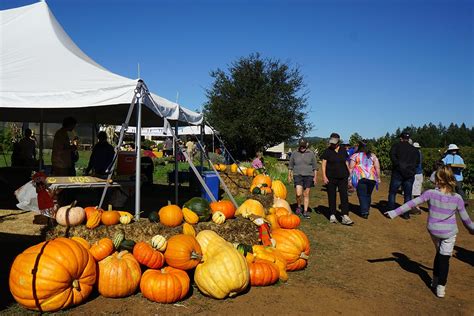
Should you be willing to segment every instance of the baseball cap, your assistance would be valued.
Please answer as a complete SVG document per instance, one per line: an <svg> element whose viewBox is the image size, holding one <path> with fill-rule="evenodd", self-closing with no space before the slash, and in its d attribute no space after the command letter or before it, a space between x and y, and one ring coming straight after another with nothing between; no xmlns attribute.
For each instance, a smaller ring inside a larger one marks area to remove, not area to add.
<svg viewBox="0 0 474 316"><path fill-rule="evenodd" d="M420 144L418 142L414 142L413 145L413 147L417 148L421 148Z"/></svg>
<svg viewBox="0 0 474 316"><path fill-rule="evenodd" d="M298 143L298 146L301 147L306 147L304 148L308 147L309 144L308 143L305 139L300 139Z"/></svg>
<svg viewBox="0 0 474 316"><path fill-rule="evenodd" d="M336 133L331 133L329 141L330 144L338 144L340 141L340 135Z"/></svg>
<svg viewBox="0 0 474 316"><path fill-rule="evenodd" d="M407 132L402 132L399 137L403 139L410 139L410 134Z"/></svg>

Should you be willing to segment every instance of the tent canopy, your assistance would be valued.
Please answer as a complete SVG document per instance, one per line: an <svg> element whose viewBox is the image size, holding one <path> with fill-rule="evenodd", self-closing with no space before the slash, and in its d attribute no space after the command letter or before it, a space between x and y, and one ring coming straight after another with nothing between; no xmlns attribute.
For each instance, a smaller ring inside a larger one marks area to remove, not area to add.
<svg viewBox="0 0 474 316"><path fill-rule="evenodd" d="M45 2L39 2L34 4L12 9L0 11L0 117L1 121L61 122L65 116L74 116L80 123L123 124L139 80L131 79L112 73L88 57L72 40L58 22ZM158 111L149 97L143 97L142 126L163 126L162 115L166 118L192 124L200 124L203 119L201 114L184 108L175 103L153 94L154 103L158 106ZM135 124L133 115L131 124Z"/></svg>
<svg viewBox="0 0 474 316"><path fill-rule="evenodd" d="M149 127L147 128L142 128L141 135L144 136L169 137L172 134L163 127ZM200 126L183 126L178 128L178 136L187 135L201 135L201 130ZM204 131L204 135L213 135L214 133L212 129L208 126L205 126ZM129 127L125 133L135 133L135 127ZM115 132L119 132L122 126L116 126Z"/></svg>

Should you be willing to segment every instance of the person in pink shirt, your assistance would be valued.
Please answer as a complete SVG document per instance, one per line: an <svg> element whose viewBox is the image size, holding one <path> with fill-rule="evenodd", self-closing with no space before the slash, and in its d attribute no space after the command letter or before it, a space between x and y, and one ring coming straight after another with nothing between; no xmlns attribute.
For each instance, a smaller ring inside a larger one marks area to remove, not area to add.
<svg viewBox="0 0 474 316"><path fill-rule="evenodd" d="M259 169L265 168L264 167L263 155L260 151L256 153L256 157L252 162L252 168Z"/></svg>

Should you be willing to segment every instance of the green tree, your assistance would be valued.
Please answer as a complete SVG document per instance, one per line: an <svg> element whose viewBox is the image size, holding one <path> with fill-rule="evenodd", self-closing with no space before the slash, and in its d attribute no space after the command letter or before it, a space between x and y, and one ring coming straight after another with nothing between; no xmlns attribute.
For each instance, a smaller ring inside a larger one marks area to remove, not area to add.
<svg viewBox="0 0 474 316"><path fill-rule="evenodd" d="M363 137L356 132L352 134L349 139L349 144L353 146L357 145L359 142L359 141L363 140Z"/></svg>
<svg viewBox="0 0 474 316"><path fill-rule="evenodd" d="M218 69L210 73L214 81L206 93L208 99L204 106L204 113L207 120L218 130L225 141L227 146L235 156L240 157L244 149L248 155L253 155L256 151L268 146L272 146L291 138L303 135L310 129L311 124L306 121L307 91L299 68L291 68L289 64L274 59L262 58L258 53L243 57L232 63L227 71Z"/></svg>

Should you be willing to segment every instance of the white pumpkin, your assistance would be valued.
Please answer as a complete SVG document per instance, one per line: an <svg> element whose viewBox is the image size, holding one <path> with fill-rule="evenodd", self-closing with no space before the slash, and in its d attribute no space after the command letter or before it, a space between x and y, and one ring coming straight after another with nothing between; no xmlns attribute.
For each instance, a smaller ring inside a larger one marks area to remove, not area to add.
<svg viewBox="0 0 474 316"><path fill-rule="evenodd" d="M120 220L120 223L125 225L130 223L131 222L131 218L130 216L122 215L119 220Z"/></svg>
<svg viewBox="0 0 474 316"><path fill-rule="evenodd" d="M83 222L86 217L86 213L82 207L72 207L71 209L71 205L67 205L69 206L64 206L58 209L58 210L56 214L56 220L59 225L66 226L75 226L79 225Z"/></svg>
<svg viewBox="0 0 474 316"><path fill-rule="evenodd" d="M224 223L226 219L225 215L220 211L216 211L212 216L212 221L217 224L219 225Z"/></svg>
<svg viewBox="0 0 474 316"><path fill-rule="evenodd" d="M167 245L167 241L165 237L161 235L155 235L152 239L151 241L152 247L162 252L166 250Z"/></svg>

